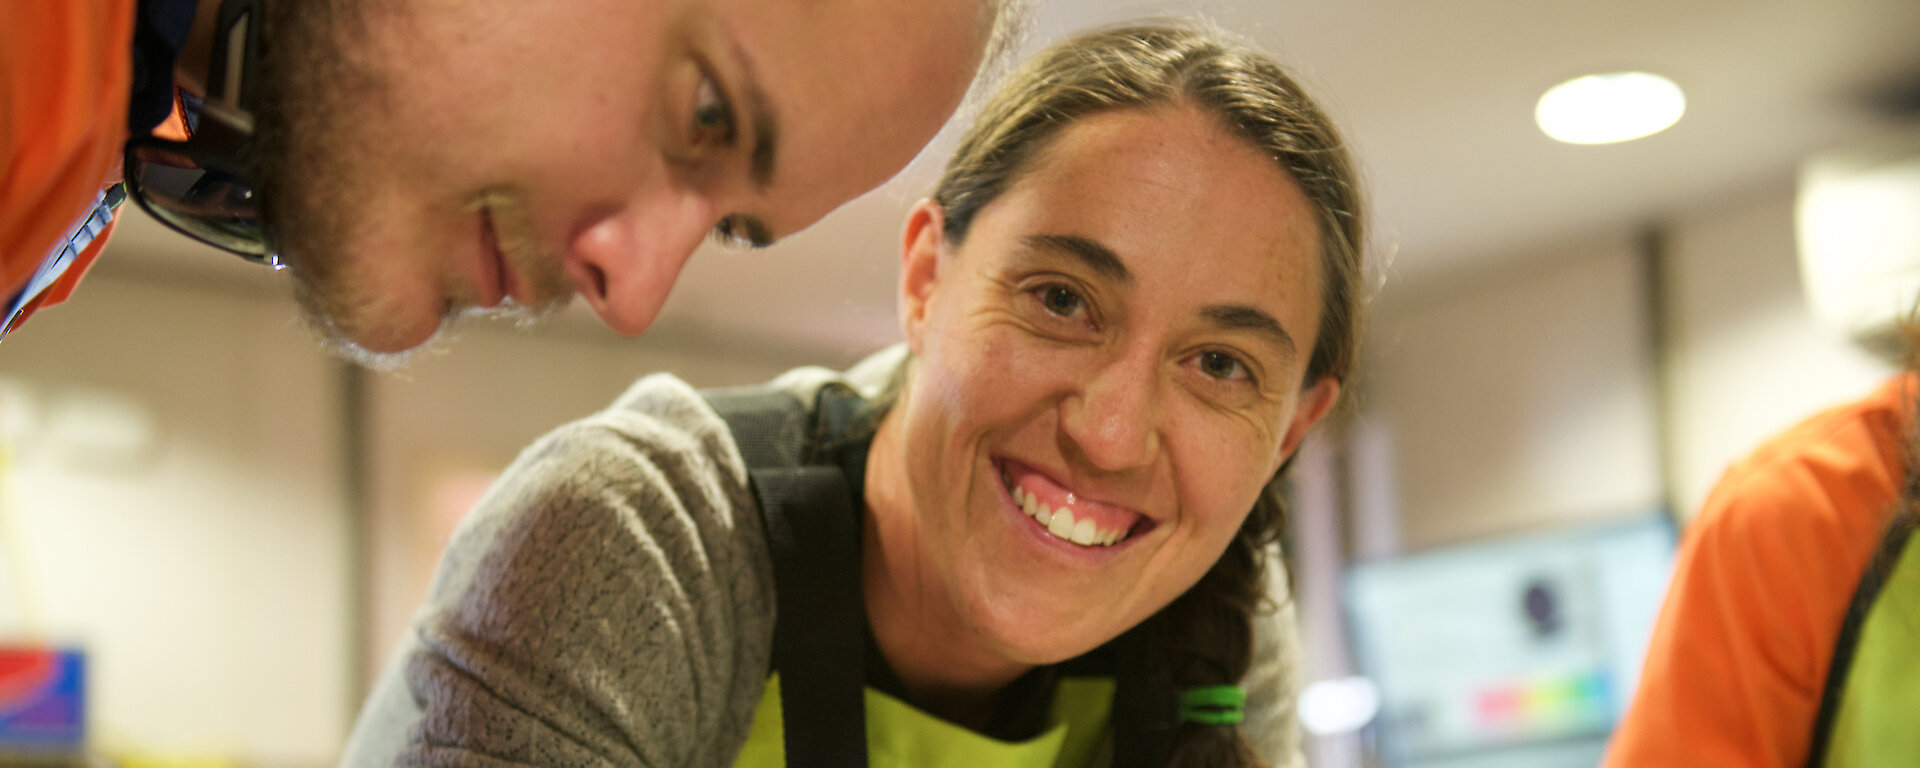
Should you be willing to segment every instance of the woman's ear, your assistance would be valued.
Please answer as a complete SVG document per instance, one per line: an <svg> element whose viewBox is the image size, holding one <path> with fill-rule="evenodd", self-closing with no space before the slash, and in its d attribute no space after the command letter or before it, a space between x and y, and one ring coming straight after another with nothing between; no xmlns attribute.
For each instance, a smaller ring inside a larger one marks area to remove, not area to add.
<svg viewBox="0 0 1920 768"><path fill-rule="evenodd" d="M944 242L944 213L937 203L930 199L921 199L910 211L902 235L902 258L898 306L903 335L915 354L921 354L922 337L939 276L940 257Z"/></svg>
<svg viewBox="0 0 1920 768"><path fill-rule="evenodd" d="M1332 408L1337 401L1341 391L1340 382L1331 377L1323 376L1310 387L1304 389L1296 406L1293 417L1284 435L1279 459L1282 464L1293 455L1312 426L1323 418Z"/></svg>

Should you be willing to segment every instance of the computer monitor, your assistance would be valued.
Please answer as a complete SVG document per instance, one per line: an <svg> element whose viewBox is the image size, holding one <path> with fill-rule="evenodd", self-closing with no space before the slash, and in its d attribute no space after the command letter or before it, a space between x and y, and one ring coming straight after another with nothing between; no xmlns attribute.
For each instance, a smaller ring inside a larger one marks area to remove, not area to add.
<svg viewBox="0 0 1920 768"><path fill-rule="evenodd" d="M1387 765L1401 768L1594 766L1632 695L1651 630L1670 575L1676 537L1670 518L1660 513L1625 522L1580 526L1459 546L1351 567L1345 579L1345 596L1359 666L1381 691L1377 737Z"/></svg>
<svg viewBox="0 0 1920 768"><path fill-rule="evenodd" d="M0 644L0 765L16 762L21 758L79 754L85 744L85 655L78 649L25 644Z"/></svg>

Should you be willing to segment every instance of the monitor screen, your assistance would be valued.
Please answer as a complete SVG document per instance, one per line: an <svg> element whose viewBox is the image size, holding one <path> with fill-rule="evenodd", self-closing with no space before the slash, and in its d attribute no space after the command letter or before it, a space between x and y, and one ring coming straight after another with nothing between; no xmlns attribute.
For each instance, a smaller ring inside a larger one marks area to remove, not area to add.
<svg viewBox="0 0 1920 768"><path fill-rule="evenodd" d="M1357 565L1346 575L1345 594L1359 665L1380 690L1379 738L1387 763L1396 766L1490 765L1508 763L1539 767L1595 764L1608 735L1629 702L1672 566L1676 532L1666 515L1652 515L1629 522L1587 526L1500 539Z"/></svg>
<svg viewBox="0 0 1920 768"><path fill-rule="evenodd" d="M0 645L0 765L13 756L47 754L76 754L82 749L85 732L85 656L77 649L27 645Z"/></svg>

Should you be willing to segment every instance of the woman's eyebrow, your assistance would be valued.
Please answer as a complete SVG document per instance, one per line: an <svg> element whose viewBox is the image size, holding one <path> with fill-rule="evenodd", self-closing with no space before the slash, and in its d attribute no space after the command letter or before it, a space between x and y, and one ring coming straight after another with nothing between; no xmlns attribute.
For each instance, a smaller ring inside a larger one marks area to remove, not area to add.
<svg viewBox="0 0 1920 768"><path fill-rule="evenodd" d="M1117 282L1131 284L1133 280L1131 272L1112 250L1091 239L1075 235L1053 234L1026 235L1022 240L1029 249L1073 256L1091 269Z"/></svg>
<svg viewBox="0 0 1920 768"><path fill-rule="evenodd" d="M1248 305L1230 304L1226 305L1212 305L1202 308L1200 315L1216 327L1225 330L1243 330L1250 331L1271 341L1291 360L1297 353L1297 348L1291 336L1270 313Z"/></svg>

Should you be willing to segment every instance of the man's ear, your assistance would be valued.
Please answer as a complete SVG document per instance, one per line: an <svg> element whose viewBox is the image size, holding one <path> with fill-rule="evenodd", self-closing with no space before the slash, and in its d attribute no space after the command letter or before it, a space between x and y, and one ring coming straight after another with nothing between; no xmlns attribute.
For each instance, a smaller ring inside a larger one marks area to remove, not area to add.
<svg viewBox="0 0 1920 768"><path fill-rule="evenodd" d="M915 354L920 354L923 335L939 275L940 257L944 242L944 212L932 199L921 199L910 211L902 236L902 258L898 306L903 335Z"/></svg>
<svg viewBox="0 0 1920 768"><path fill-rule="evenodd" d="M1293 455L1312 426L1329 413L1337 401L1341 390L1340 383L1332 377L1324 376L1303 391L1292 419L1284 436L1279 459L1282 464ZM1278 463L1273 470L1278 470Z"/></svg>

